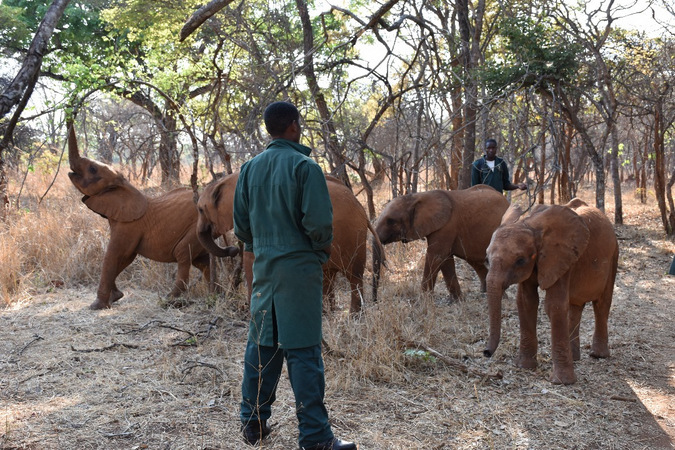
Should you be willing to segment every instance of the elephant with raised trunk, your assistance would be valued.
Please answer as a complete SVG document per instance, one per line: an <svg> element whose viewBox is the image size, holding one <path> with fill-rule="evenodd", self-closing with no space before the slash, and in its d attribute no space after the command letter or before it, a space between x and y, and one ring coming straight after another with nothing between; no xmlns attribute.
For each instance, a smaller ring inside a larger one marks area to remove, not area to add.
<svg viewBox="0 0 675 450"><path fill-rule="evenodd" d="M73 125L69 123L69 133L68 140L70 169L69 178L76 188L84 195L82 200L87 207L108 220L110 228L110 239L104 257L96 301L90 305L91 309L111 308L112 303L123 297L123 293L116 287L115 279L139 255L160 262L178 262L178 268L174 286L169 296L177 297L187 288L191 264L201 270L205 279L209 280L209 254L200 243L196 233L197 211L191 190L180 188L156 198L148 198L126 180L122 174L105 164L80 156ZM240 250L236 247L230 247L224 251L226 256L235 256Z"/></svg>
<svg viewBox="0 0 675 450"><path fill-rule="evenodd" d="M464 259L477 272L484 293L487 270L484 264L485 252L493 232L499 226L502 215L507 209L509 204L505 197L490 186L479 185L463 190L435 190L399 196L390 201L385 207L377 220L375 229L380 241L384 244L400 241L406 243L414 240L427 238L427 245L422 284L422 291L433 291L439 271L443 274L446 286L451 298L458 299L462 295L455 268L454 256ZM376 298L380 274L379 265L375 259L374 267L373 298Z"/></svg>
<svg viewBox="0 0 675 450"><path fill-rule="evenodd" d="M597 358L609 358L608 333L608 322L618 261L618 243L612 224L602 212L578 199L574 199L566 205L537 205L527 218L520 218L521 210L512 206L504 216L501 226L495 231L487 251L489 270L487 280L490 333L484 354L491 357L499 344L501 329L501 303L504 290L512 284L518 284L517 303L520 326L520 346L517 366L534 369L537 365L537 342L536 327L539 302L538 287L546 292L544 307L551 323L552 382L558 384L573 384L576 380L573 361L580 359L579 325L585 303L592 302L595 318L595 329L590 355Z"/></svg>
<svg viewBox="0 0 675 450"><path fill-rule="evenodd" d="M349 281L351 293L350 313L358 313L362 306L363 273L365 269L368 229L376 236L374 244L381 259L384 260L384 250L369 221L363 207L348 187L336 178L326 175L327 185L333 208L333 238L330 257L323 267L323 290L331 309L335 309L335 298L334 287L337 275L342 273ZM214 240L214 236L223 235L233 228L233 199L238 173L233 173L207 186L201 194L197 204L199 213L197 229L200 241L207 250L217 256L222 256L223 250ZM249 294L252 283L252 275L253 253L243 252L244 268Z"/></svg>

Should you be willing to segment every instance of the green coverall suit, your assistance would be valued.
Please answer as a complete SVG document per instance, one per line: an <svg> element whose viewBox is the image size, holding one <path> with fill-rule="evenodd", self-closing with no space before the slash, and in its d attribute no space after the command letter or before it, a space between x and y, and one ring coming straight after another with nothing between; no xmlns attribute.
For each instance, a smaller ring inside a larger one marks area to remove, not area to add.
<svg viewBox="0 0 675 450"><path fill-rule="evenodd" d="M286 139L274 139L265 151L243 165L236 186L233 211L235 234L255 256L250 309L251 316L245 360L240 419L244 422L268 420L285 357L290 381L295 396L300 446L307 446L332 439L333 435L323 401L325 387L323 362L321 353L322 323L322 265L329 257L324 251L332 242L332 207L324 175L318 164L309 157L310 148Z"/></svg>

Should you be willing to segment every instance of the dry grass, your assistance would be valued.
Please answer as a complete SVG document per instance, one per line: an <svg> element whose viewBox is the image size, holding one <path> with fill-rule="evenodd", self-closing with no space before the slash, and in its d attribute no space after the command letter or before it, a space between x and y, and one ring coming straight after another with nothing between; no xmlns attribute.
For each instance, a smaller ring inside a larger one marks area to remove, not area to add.
<svg viewBox="0 0 675 450"><path fill-rule="evenodd" d="M662 237L654 203L642 206L626 195L626 224L617 228L622 252L610 327L611 359L595 360L584 354L576 366L579 382L572 386L553 386L547 380L551 366L547 318L540 317L540 368L530 372L512 366L518 343L518 324L514 301L504 302L502 343L491 360L481 356L487 333L487 316L477 280L467 264L457 263L465 301L449 303L442 278L431 295L421 295L419 285L424 242L386 246L390 267L383 280L380 304L372 304L367 294L363 316L351 319L348 314L349 295L344 284L337 298L340 310L324 315L327 403L336 435L357 441L362 449L496 449L604 448L631 449L673 448L675 441L675 303L675 277L665 276L675 245ZM185 308L168 307L163 299L171 286L175 265L155 263L139 257L119 278L119 286L127 295L109 311L92 312L87 309L95 294L103 251L107 242L107 222L84 207L67 179L59 179L47 202L37 208L30 197L0 230L0 293L5 306L0 315L0 448L77 449L122 448L245 449L238 432L238 405L247 320L244 286L217 296L209 295L204 282L194 281ZM263 447L270 449L296 448L296 423L293 399L287 377L283 375L272 421L274 431ZM582 322L582 347L588 351L593 325L589 307ZM416 343L439 353L414 352ZM30 187L29 192L43 192L40 185ZM489 377L500 370L503 379Z"/></svg>

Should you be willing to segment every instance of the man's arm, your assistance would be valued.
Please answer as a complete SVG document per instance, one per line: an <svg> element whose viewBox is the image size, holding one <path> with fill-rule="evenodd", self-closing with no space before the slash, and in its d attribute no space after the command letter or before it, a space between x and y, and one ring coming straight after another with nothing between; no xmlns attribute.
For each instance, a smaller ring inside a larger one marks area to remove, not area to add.
<svg viewBox="0 0 675 450"><path fill-rule="evenodd" d="M503 163L503 169L502 173L504 190L510 191L518 189L521 190L526 190L528 186L524 183L520 183L516 184L511 183L508 171L508 167L505 161Z"/></svg>

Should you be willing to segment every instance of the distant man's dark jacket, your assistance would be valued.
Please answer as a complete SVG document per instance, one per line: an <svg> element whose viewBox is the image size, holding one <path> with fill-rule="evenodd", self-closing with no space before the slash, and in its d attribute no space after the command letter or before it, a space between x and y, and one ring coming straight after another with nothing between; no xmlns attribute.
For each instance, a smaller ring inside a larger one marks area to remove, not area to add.
<svg viewBox="0 0 675 450"><path fill-rule="evenodd" d="M509 175L508 168L505 162L502 158L496 157L494 163L494 171L489 167L485 158L485 155L483 157L473 162L471 170L471 186L479 184L484 184L489 185L501 193L507 188L511 186Z"/></svg>

